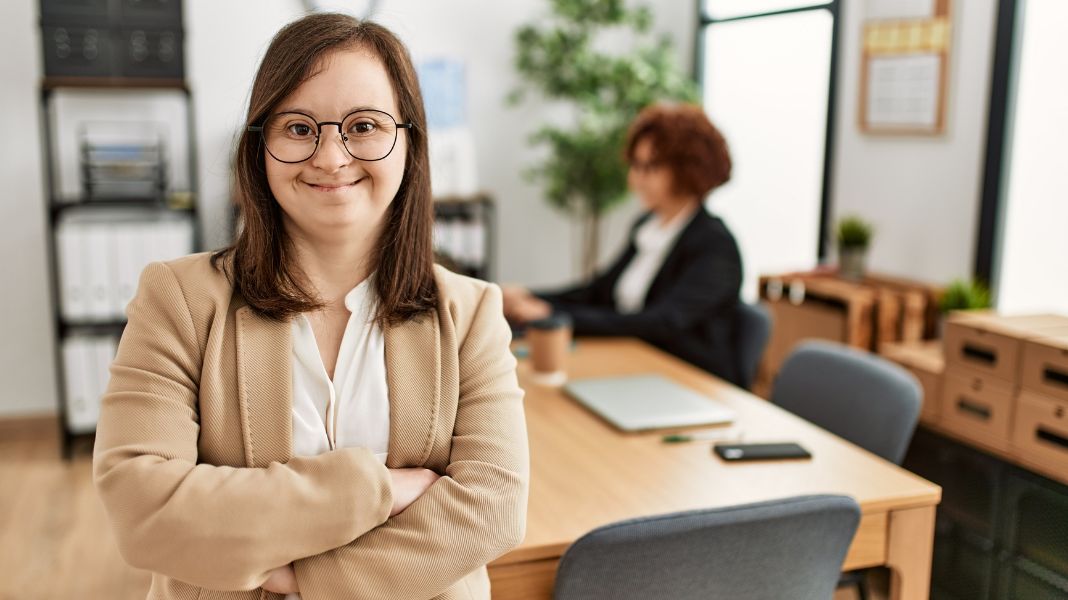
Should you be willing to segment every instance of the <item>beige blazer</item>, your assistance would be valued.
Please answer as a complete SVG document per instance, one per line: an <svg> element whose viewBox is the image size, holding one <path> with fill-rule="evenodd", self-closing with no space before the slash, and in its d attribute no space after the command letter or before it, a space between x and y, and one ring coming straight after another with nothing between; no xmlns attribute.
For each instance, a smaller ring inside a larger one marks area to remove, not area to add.
<svg viewBox="0 0 1068 600"><path fill-rule="evenodd" d="M272 569L292 562L303 600L402 599L489 599L487 563L520 543L525 532L529 461L524 414L499 287L434 267L441 300L439 311L384 330L390 409L390 442L385 466L366 448L344 448L312 457L292 456L290 325L257 316L202 253L148 266L142 274L102 402L93 458L93 477L124 559L132 566L154 572L148 599L186 600L283 598L259 588ZM443 476L401 514L389 519L393 498L387 468L429 467Z"/></svg>

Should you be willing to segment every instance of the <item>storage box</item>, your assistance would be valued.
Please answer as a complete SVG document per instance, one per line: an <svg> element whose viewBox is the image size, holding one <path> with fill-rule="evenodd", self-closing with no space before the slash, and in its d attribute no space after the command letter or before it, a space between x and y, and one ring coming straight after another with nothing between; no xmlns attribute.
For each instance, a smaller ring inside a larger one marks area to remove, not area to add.
<svg viewBox="0 0 1068 600"><path fill-rule="evenodd" d="M1029 340L1024 343L1023 359L1021 365L1021 387L1052 398L1068 401L1068 330L1061 335L1058 328L1056 337L1046 337Z"/></svg>
<svg viewBox="0 0 1068 600"><path fill-rule="evenodd" d="M40 15L43 22L49 24L59 21L69 22L92 23L104 26L108 21L111 13L111 0L40 0Z"/></svg>
<svg viewBox="0 0 1068 600"><path fill-rule="evenodd" d="M1062 480L1068 480L1068 400L1056 400L1025 390L1017 397L1012 439L1013 451L1020 459L1041 465L1043 471Z"/></svg>
<svg viewBox="0 0 1068 600"><path fill-rule="evenodd" d="M936 424L939 419L942 394L942 380L945 366L941 341L935 341L884 344L880 345L880 355L903 366L916 376L920 383L924 394L920 417L921 423Z"/></svg>
<svg viewBox="0 0 1068 600"><path fill-rule="evenodd" d="M116 18L120 24L130 24L135 23L145 25L150 25L167 28L182 28L182 2L174 0L118 0L118 6L112 9L113 16L117 13Z"/></svg>
<svg viewBox="0 0 1068 600"><path fill-rule="evenodd" d="M854 283L825 278L813 278L803 275L777 277L761 276L760 281L760 296L765 302L774 323L767 348L760 366L755 390L769 389L782 364L798 343L810 339L825 339L868 350L872 347L874 308L876 299L874 291Z"/></svg>
<svg viewBox="0 0 1068 600"><path fill-rule="evenodd" d="M182 79L184 75L183 33L180 29L124 28L113 31L113 45L115 56L117 75L125 77L137 77Z"/></svg>
<svg viewBox="0 0 1068 600"><path fill-rule="evenodd" d="M113 63L113 42L110 32L105 28L70 24L68 25L50 25L42 27L42 35L45 75L52 76L93 77L106 77L112 73Z"/></svg>
<svg viewBox="0 0 1068 600"><path fill-rule="evenodd" d="M945 323L944 339L946 364L966 367L986 375L998 378L1011 385L1017 385L1023 340L1040 337L1047 331L1068 327L1068 317L1050 314L1006 316L997 314L992 311L968 311L952 313Z"/></svg>
<svg viewBox="0 0 1068 600"><path fill-rule="evenodd" d="M1013 387L1002 379L950 363L946 368L943 384L940 425L946 429L960 436L999 451L1009 451L1010 428L1013 410Z"/></svg>

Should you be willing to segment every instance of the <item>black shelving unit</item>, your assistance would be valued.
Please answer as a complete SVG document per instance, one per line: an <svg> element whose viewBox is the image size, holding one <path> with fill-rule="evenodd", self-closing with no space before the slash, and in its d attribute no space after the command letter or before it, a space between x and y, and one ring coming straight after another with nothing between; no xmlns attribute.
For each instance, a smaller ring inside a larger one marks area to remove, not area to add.
<svg viewBox="0 0 1068 600"><path fill-rule="evenodd" d="M65 340L76 335L121 337L126 322L120 318L67 320L62 311L59 255L57 244L57 226L69 212L87 214L104 210L110 214L125 211L137 212L138 216L180 214L190 221L193 238L191 244L194 251L202 246L197 205L196 154L194 108L191 93L184 79L180 0L94 0L90 2L67 0L40 0L40 10L45 74L39 86L40 116L46 216L46 247L52 315L51 332L55 347L54 358L62 457L71 460L76 445L83 441L91 442L96 432L72 432L68 426L69 403L63 347ZM86 192L76 197L61 197L58 188L56 157L53 141L52 104L57 93L70 90L148 92L165 90L178 92L184 100L188 177L188 190L162 190L159 194L135 198L90 197Z"/></svg>
<svg viewBox="0 0 1068 600"><path fill-rule="evenodd" d="M1041 476L921 426L916 432L903 466L942 487L942 500L937 511L931 587L931 600L1068 600L1068 486Z"/></svg>
<svg viewBox="0 0 1068 600"><path fill-rule="evenodd" d="M469 225L474 224L480 227L481 260L471 260L467 257L453 255L445 248L436 248L435 253L437 261L454 272L485 280L492 281L496 273L496 266L495 262L497 238L496 227L496 207L492 198L484 193L470 197L446 197L436 198L434 202L434 216L437 223L457 222Z"/></svg>

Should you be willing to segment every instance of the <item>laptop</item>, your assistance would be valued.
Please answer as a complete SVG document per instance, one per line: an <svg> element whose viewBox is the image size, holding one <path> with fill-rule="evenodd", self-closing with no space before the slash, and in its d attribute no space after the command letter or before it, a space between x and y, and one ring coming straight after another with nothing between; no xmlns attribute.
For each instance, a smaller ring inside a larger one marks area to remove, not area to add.
<svg viewBox="0 0 1068 600"><path fill-rule="evenodd" d="M736 416L733 410L709 398L660 375L643 375L580 379L571 381L564 386L564 391L579 403L619 429L627 432L702 425L724 424L732 422Z"/></svg>

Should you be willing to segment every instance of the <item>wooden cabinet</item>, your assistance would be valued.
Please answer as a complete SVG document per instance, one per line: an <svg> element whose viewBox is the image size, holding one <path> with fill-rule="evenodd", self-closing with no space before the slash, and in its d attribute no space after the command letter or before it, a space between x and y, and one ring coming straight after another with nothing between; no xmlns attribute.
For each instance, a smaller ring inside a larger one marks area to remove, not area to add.
<svg viewBox="0 0 1068 600"><path fill-rule="evenodd" d="M759 286L760 297L767 305L773 320L772 335L754 387L759 392L769 389L783 361L798 343L807 339L821 339L839 342L858 348L874 351L881 344L897 342L917 342L934 337L937 332L937 300L941 291L934 286L886 276L874 275L858 281L842 279L834 271L812 271L761 276Z"/></svg>

